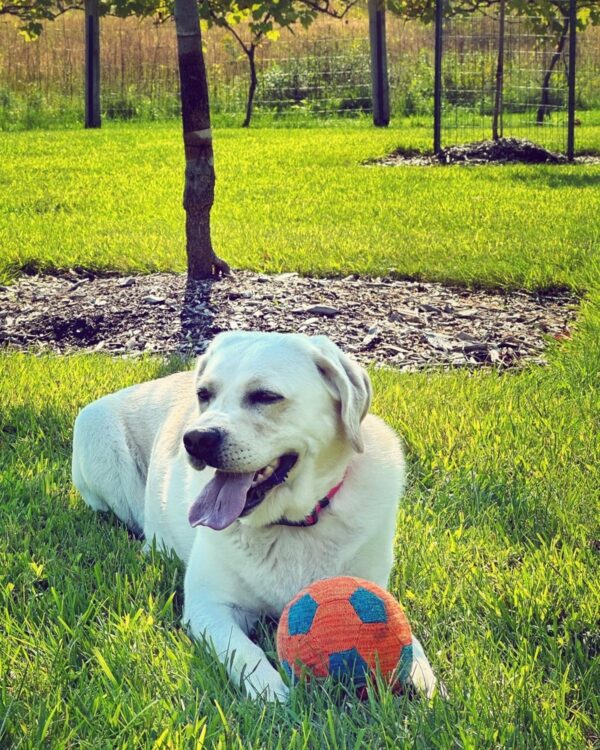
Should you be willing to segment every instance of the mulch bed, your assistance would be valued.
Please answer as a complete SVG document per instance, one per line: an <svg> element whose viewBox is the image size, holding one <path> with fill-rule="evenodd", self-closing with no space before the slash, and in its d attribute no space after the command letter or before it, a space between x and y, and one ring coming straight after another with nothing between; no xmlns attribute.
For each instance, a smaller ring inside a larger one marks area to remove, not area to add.
<svg viewBox="0 0 600 750"><path fill-rule="evenodd" d="M71 272L57 276L24 276L11 287L0 287L0 345L10 348L67 353L83 350L130 356L145 352L190 355L202 352L213 335L224 330L254 330L326 334L360 361L411 370L435 366L478 366L514 367L526 362L544 363L543 352L549 339L569 338L578 299L566 292L543 293L475 291L438 284L395 280L391 278L307 278L291 273L268 276L238 270L235 275L214 281L187 283L186 275L161 273L131 277L99 277Z"/></svg>
<svg viewBox="0 0 600 750"><path fill-rule="evenodd" d="M416 151L400 149L380 159L372 160L366 164L377 164L385 166L440 166L457 164L470 166L490 164L571 164L565 155L553 152L524 139L512 138L502 138L497 141L482 141L443 148L438 154L427 155ZM600 164L600 156L594 155L575 156L574 164Z"/></svg>

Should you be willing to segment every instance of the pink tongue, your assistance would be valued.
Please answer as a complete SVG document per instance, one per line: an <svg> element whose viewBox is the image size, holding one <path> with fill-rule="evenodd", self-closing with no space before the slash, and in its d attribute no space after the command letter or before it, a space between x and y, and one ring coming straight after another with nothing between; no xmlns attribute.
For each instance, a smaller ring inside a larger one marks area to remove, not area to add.
<svg viewBox="0 0 600 750"><path fill-rule="evenodd" d="M189 510L188 517L190 524L194 527L201 525L217 530L221 530L232 524L241 514L245 505L248 491L254 478L254 472L248 473L231 473L217 471L211 481L206 485Z"/></svg>

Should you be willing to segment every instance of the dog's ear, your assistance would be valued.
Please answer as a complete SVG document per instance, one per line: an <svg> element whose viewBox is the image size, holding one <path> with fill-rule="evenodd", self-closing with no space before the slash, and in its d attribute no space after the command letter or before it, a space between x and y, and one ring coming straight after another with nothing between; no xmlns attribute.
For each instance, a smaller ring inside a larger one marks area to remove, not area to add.
<svg viewBox="0 0 600 750"><path fill-rule="evenodd" d="M206 367L207 361L207 357L205 352L205 354L198 356L196 360L194 369L195 375L195 379L197 382Z"/></svg>
<svg viewBox="0 0 600 750"><path fill-rule="evenodd" d="M325 336L311 337L311 342L315 348L314 361L332 395L341 403L341 417L347 435L354 450L362 454L364 447L360 427L362 421L368 412L371 403L372 391L370 380L366 371L348 357L332 342Z"/></svg>

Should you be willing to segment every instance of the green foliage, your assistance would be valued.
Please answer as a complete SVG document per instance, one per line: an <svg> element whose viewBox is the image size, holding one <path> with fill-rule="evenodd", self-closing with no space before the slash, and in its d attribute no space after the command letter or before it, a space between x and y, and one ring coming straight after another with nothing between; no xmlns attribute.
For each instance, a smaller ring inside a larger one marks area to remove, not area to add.
<svg viewBox="0 0 600 750"><path fill-rule="evenodd" d="M506 13L527 18L533 31L538 34L552 34L558 38L564 25L564 18L569 15L569 0L506 0ZM432 23L435 17L435 0L387 0L390 11L402 17L418 19L425 23ZM444 13L445 17L464 16L480 11L484 11L498 4L500 0L446 0L444 4ZM600 3L596 0L578 0L577 7L578 30L583 31L587 26L600 24Z"/></svg>
<svg viewBox="0 0 600 750"><path fill-rule="evenodd" d="M243 41L243 37L239 37L243 44L247 46L257 46L264 40L274 40L278 38L281 29L289 27L296 23L300 23L304 28L308 28L314 20L318 12L317 7L299 0L279 0L275 2L271 0L237 0L237 2L229 0L203 0L199 4L200 17L207 22L209 26L213 25L231 30L242 25L248 31L248 42Z"/></svg>
<svg viewBox="0 0 600 750"><path fill-rule="evenodd" d="M0 15L10 15L19 19L23 35L29 39L34 39L42 32L44 22L53 20L60 15L69 10L82 7L80 0L69 1L57 0L0 0Z"/></svg>
<svg viewBox="0 0 600 750"><path fill-rule="evenodd" d="M406 116L421 115L430 118L433 111L434 72L433 59L433 50L420 50L417 58L412 65L401 64L397 65L392 61L389 67L391 98L391 109L394 114Z"/></svg>
<svg viewBox="0 0 600 750"><path fill-rule="evenodd" d="M344 0L317 2L309 0L208 0L198 0L199 16L210 24L230 29L242 24L250 31L251 40L277 39L278 28L286 28L298 22L307 28L319 12L335 14L347 7ZM65 3L60 0L0 0L0 15L14 15L21 21L23 33L29 38L35 38L43 31L43 21L51 21L68 10L84 8L84 0L75 0ZM120 17L155 17L161 22L173 15L173 0L99 0L99 15L114 15Z"/></svg>
<svg viewBox="0 0 600 750"><path fill-rule="evenodd" d="M569 16L569 0L509 0L508 7L516 15L526 18L536 33L550 33L558 39L564 26L564 19ZM600 3L596 0L577 0L577 31L583 31L587 26L600 24Z"/></svg>

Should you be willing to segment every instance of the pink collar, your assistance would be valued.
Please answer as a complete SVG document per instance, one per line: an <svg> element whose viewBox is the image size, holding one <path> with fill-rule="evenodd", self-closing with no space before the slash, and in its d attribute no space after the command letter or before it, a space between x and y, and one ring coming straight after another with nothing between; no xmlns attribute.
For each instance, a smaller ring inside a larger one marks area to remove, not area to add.
<svg viewBox="0 0 600 750"><path fill-rule="evenodd" d="M301 521L290 521L283 518L270 525L282 525L296 527L308 527L313 526L318 523L321 512L330 505L330 503L333 498L341 488L345 479L345 473L343 479L327 493L325 497L318 502L311 513L305 517L305 519Z"/></svg>

